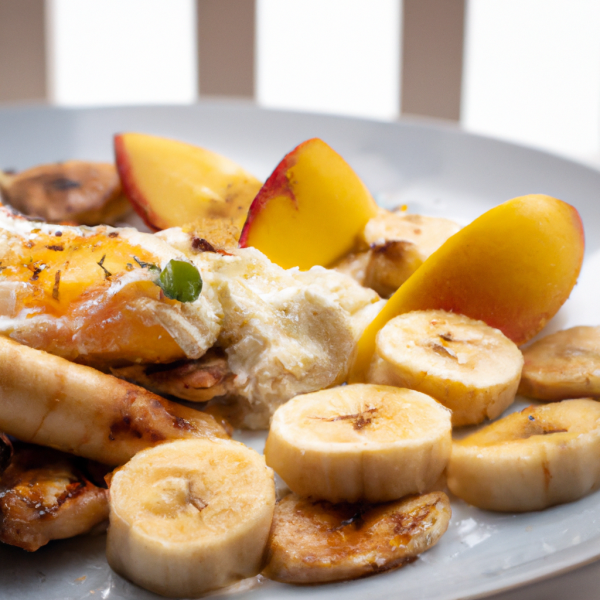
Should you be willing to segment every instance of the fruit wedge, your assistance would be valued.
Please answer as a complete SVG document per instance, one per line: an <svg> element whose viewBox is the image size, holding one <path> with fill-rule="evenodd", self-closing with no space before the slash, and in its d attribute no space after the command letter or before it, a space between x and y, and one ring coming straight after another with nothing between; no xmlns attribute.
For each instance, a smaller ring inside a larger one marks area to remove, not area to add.
<svg viewBox="0 0 600 600"><path fill-rule="evenodd" d="M377 332L390 320L400 314L415 310L439 309L462 314L497 328L519 346L537 334L568 298L580 272L584 251L584 235L582 222L576 209L562 201L543 195L529 195L510 200L488 211L450 238L433 254L422 265L389 300L381 312L367 328L359 342L357 355L349 377L350 382L365 381L374 351Z"/></svg>
<svg viewBox="0 0 600 600"><path fill-rule="evenodd" d="M366 224L378 211L377 205L361 180L341 156L320 139L314 138L301 144L285 156L268 179L252 203L240 240L240 247L253 246L261 251L272 261L284 268L300 267L303 271L316 265L329 266L351 250Z"/></svg>
<svg viewBox="0 0 600 600"><path fill-rule="evenodd" d="M261 186L261 182L232 161L214 152L188 144L160 137L136 133L123 133L115 136L114 141L117 167L125 194L131 202L134 208L150 228L156 231L175 226L182 226L201 218L230 218L239 229L243 226L249 207Z"/></svg>

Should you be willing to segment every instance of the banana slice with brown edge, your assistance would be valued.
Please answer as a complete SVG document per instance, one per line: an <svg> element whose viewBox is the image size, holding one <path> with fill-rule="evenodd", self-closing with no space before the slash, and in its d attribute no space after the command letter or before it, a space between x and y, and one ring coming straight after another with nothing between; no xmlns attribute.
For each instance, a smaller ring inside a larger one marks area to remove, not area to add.
<svg viewBox="0 0 600 600"><path fill-rule="evenodd" d="M366 245L370 246L368 263L365 269L364 285L373 289L383 297L389 297L414 273L419 266L453 234L459 231L460 226L452 221L444 218L429 217L397 211L393 212L383 210L366 224L362 237Z"/></svg>
<svg viewBox="0 0 600 600"><path fill-rule="evenodd" d="M580 326L557 332L541 339L523 350L524 364L519 390L520 394L533 398L551 401L583 397L600 397L600 327Z"/></svg>
<svg viewBox="0 0 600 600"><path fill-rule="evenodd" d="M113 224L132 210L129 202L122 193L120 181L115 167L111 164L71 160L66 162L41 165L16 174L2 173L0 179L0 187L3 196L10 205L27 216L41 218L51 223L71 222L82 225Z"/></svg>
<svg viewBox="0 0 600 600"><path fill-rule="evenodd" d="M140 450L164 441L181 438L228 437L227 431L212 416L164 399L141 388L101 372L17 343L0 335L0 429L24 441L48 446L111 465L122 465Z"/></svg>
<svg viewBox="0 0 600 600"><path fill-rule="evenodd" d="M432 398L414 391L382 386L358 384L329 389L296 397L277 409L273 417L265 449L266 461L297 495L336 502L349 501L385 502L413 493L422 493L430 489L446 467L451 447L450 413Z"/></svg>
<svg viewBox="0 0 600 600"><path fill-rule="evenodd" d="M244 578L255 576L261 571L275 504L275 488L272 470L265 466L264 457L238 442L223 440L180 440L141 452L114 474L110 483L110 524L107 541L107 556L110 566L120 574L146 589L170 597L197 597L206 592L230 585Z"/></svg>
<svg viewBox="0 0 600 600"><path fill-rule="evenodd" d="M400 210L392 211L382 210L366 224L362 237L365 244L369 246L382 244L391 240L404 240L414 244L422 260L424 260L439 248L447 239L460 230L460 226L449 219L412 214Z"/></svg>
<svg viewBox="0 0 600 600"><path fill-rule="evenodd" d="M368 382L409 388L430 395L452 411L452 425L457 426L481 423L485 418L493 419L500 415L514 400L522 369L523 357L516 345L499 331L483 323L461 315L442 311L431 310L410 312L394 318L381 329L376 338L376 353L368 375Z"/></svg>
<svg viewBox="0 0 600 600"><path fill-rule="evenodd" d="M453 444L452 456L448 468L448 486L451 492L473 505L490 510L516 512L539 510L550 506L575 500L600 486L600 404L590 399L575 399L541 406L531 406L520 412L512 414Z"/></svg>
<svg viewBox="0 0 600 600"><path fill-rule="evenodd" d="M326 502L313 502L291 494L283 498L276 506L267 554L267 564L262 574L276 581L298 584L311 584L353 579L400 567L435 545L447 529L451 514L450 503L445 493L435 492L376 506L349 504L332 505Z"/></svg>

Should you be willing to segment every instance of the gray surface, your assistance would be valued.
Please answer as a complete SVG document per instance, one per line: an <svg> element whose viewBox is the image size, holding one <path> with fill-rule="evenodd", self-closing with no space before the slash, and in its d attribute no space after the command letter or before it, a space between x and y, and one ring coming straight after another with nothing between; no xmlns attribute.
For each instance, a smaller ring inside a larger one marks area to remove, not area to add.
<svg viewBox="0 0 600 600"><path fill-rule="evenodd" d="M24 168L40 162L71 158L112 159L111 134L129 130L161 134L193 142L228 155L264 179L286 152L308 137L319 136L341 153L356 169L383 205L408 204L412 211L454 217L465 223L499 202L524 193L548 193L574 204L582 214L588 238L586 265L576 291L550 327L598 323L598 270L600 259L600 172L539 152L461 133L455 129L416 123L394 124L260 110L243 104L206 104L198 106L85 110L13 109L0 110L0 167ZM592 560L600 553L600 495L596 493L575 503L520 516L486 513L453 500L454 513L449 532L433 550L402 570L355 582L303 588L265 582L250 583L230 594L242 598L335 598L343 593L348 600L390 598L451 600L485 595L562 572ZM66 598L154 598L110 572L104 558L104 538L89 537L53 543L32 555L11 547L0 546L0 598L51 599ZM497 597L503 600L529 598L596 598L594 582L600 582L597 564L571 574ZM243 438L260 449L261 437Z"/></svg>

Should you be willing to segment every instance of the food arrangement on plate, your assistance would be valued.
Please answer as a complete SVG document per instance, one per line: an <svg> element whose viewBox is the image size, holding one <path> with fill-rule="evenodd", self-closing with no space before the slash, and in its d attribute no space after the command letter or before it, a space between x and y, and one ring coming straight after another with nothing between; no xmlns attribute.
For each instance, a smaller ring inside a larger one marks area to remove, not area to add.
<svg viewBox="0 0 600 600"><path fill-rule="evenodd" d="M547 196L524 196L499 205L463 228L448 220L380 209L349 165L320 139L308 140L286 155L263 186L240 166L207 150L143 134L121 134L115 139L116 167L73 162L40 167L0 179L5 204L0 210L0 429L10 436L1 441L0 540L32 551L53 539L84 533L111 515L106 554L113 569L145 588L169 596L196 596L258 574L289 584L319 583L360 577L401 566L436 544L447 529L451 513L443 475L451 492L480 508L503 511L537 510L579 498L600 485L598 404L586 398L597 395L598 343L594 328L579 328L545 338L523 351L518 348L537 334L571 294L583 261L583 228L575 208ZM519 385L522 393L544 400L563 400L506 417L459 441L452 442L452 428L498 418L514 400ZM267 429L271 425L264 457L228 438L233 428ZM113 226L122 215L125 196L155 234ZM273 468L290 488L275 492ZM200 411L176 401L199 402Z"/></svg>

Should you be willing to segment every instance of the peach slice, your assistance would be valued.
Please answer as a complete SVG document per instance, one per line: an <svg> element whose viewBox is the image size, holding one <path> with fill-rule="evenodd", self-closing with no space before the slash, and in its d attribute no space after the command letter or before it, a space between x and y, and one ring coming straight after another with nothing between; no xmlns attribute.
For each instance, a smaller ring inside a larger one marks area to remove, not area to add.
<svg viewBox="0 0 600 600"><path fill-rule="evenodd" d="M584 251L584 235L582 222L576 209L562 201L543 195L529 195L510 200L488 211L446 241L397 291L365 331L359 342L357 355L349 379L353 382L364 381L374 352L377 332L393 317L413 310L440 309L462 314L497 328L518 345L523 344L537 334L568 298L580 272Z"/></svg>
<svg viewBox="0 0 600 600"><path fill-rule="evenodd" d="M304 142L285 156L265 183L252 204L240 240L240 247L252 246L260 250L272 261L284 268L299 266L303 271L315 265L329 266L351 250L366 224L378 211L377 205L361 180L341 156L320 139L315 138Z"/></svg>
<svg viewBox="0 0 600 600"><path fill-rule="evenodd" d="M160 137L136 133L126 133L115 136L114 142L117 167L125 194L131 202L134 208L150 228L156 231L174 226L182 226L198 219L215 217L231 219L239 229L243 226L249 207L261 186L261 182L232 161L211 151L184 143Z"/></svg>

